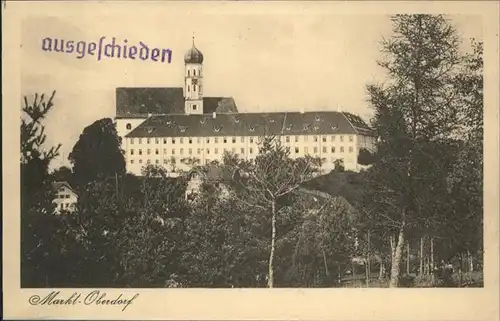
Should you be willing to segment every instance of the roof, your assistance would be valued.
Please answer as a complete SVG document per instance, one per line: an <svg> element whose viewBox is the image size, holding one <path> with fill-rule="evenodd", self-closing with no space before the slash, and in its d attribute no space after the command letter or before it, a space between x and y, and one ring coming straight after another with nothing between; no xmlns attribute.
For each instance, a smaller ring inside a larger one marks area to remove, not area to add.
<svg viewBox="0 0 500 321"><path fill-rule="evenodd" d="M151 116L125 137L196 137L219 136L242 136L291 135L359 134L358 128L369 128L366 124L357 123L355 127L344 113L322 111L324 112L307 112L303 113L297 112L265 113L238 113L216 114L215 118L211 115L173 115Z"/></svg>
<svg viewBox="0 0 500 321"><path fill-rule="evenodd" d="M125 117L153 114L177 114L184 113L184 100L183 89L180 87L168 87L164 88L116 88L116 117Z"/></svg>
<svg viewBox="0 0 500 321"><path fill-rule="evenodd" d="M193 41L193 44L191 49L188 50L184 56L184 61L187 65L189 63L198 64L202 64L204 59L203 55L201 51L195 47L194 43L194 39Z"/></svg>
<svg viewBox="0 0 500 321"><path fill-rule="evenodd" d="M172 114L184 114L184 97L183 88L179 87L154 88L116 88L116 118L125 118L145 116L149 114L159 115ZM231 97L203 97L203 109L205 114L212 114L213 112L226 113L238 112L234 99Z"/></svg>
<svg viewBox="0 0 500 321"><path fill-rule="evenodd" d="M68 189L75 194L77 193L72 189L72 188L68 182L64 181L55 181L57 182L52 182L52 188L57 191L59 189L64 187Z"/></svg>

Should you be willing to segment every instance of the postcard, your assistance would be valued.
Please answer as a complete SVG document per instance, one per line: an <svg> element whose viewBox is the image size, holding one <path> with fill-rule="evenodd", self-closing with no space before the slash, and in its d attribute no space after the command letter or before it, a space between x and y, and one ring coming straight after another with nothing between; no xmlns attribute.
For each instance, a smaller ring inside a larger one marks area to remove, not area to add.
<svg viewBox="0 0 500 321"><path fill-rule="evenodd" d="M499 116L499 10L495 2L387 2L295 1L261 2L177 1L3 2L2 7L3 44L3 255L5 319L15 319L293 320L499 320L498 128Z"/></svg>

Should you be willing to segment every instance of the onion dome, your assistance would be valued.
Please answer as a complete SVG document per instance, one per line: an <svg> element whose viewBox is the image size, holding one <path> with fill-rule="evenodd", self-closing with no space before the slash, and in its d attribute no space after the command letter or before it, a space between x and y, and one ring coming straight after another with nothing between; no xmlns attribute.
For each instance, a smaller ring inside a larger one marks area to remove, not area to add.
<svg viewBox="0 0 500 321"><path fill-rule="evenodd" d="M192 48L188 50L184 56L184 60L186 64L202 64L204 59L203 56L202 52L195 47L194 40L194 36L193 38L193 43Z"/></svg>

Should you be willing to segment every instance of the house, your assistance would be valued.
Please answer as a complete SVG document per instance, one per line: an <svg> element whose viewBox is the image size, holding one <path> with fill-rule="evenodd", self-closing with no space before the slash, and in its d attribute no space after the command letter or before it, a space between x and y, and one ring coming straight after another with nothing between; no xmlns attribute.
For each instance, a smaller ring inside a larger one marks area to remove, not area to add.
<svg viewBox="0 0 500 321"><path fill-rule="evenodd" d="M53 182L52 185L53 188L56 193L56 196L53 202L56 206L55 210L56 214L60 214L64 212L74 212L78 198L77 194L72 188L69 183L64 181L59 182Z"/></svg>
<svg viewBox="0 0 500 321"><path fill-rule="evenodd" d="M184 55L185 73L183 80L183 87L157 88L116 88L116 112L115 121L118 134L122 139L122 147L125 153L127 171L136 175L141 175L143 167L151 164L168 168L173 163L178 164L177 170L189 172L193 165L180 162L185 158L197 158L202 165L221 160L226 151L248 160L253 160L258 154L260 145L259 138L268 135L278 136L281 141L290 151L290 157L297 158L308 156L318 157L323 160L322 169L323 173L331 171L338 160L342 161L346 170L359 171L365 167L358 163L358 155L361 149L374 150L375 140L373 132L359 116L347 112L331 111L303 112L240 113L233 97L218 96L206 97L204 91L203 54L195 45L193 40L192 48Z"/></svg>
<svg viewBox="0 0 500 321"><path fill-rule="evenodd" d="M229 192L224 185L223 179L223 175L221 171L221 168L215 165L208 165L202 168L196 167L191 170L189 174L190 179L189 180L186 189L186 200L192 201L196 200L196 196L200 191L201 187L203 183L207 183L219 189L219 193L218 198L224 198L229 196Z"/></svg>

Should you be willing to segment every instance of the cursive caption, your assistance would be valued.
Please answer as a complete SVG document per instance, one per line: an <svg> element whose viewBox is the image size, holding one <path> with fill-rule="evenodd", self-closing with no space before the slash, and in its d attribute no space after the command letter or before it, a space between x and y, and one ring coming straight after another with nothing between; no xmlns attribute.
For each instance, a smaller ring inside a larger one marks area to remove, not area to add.
<svg viewBox="0 0 500 321"><path fill-rule="evenodd" d="M119 294L117 297L111 298L107 296L107 293L96 290L85 295L81 293L75 292L68 297L63 297L59 291L53 291L44 297L40 297L39 295L32 295L29 299L29 304L35 306L48 305L54 305L58 306L63 305L78 305L82 304L86 305L107 306L118 306L122 307L121 311L125 311L126 308L133 303L133 301L140 295L137 293L130 298L126 298L123 294Z"/></svg>
<svg viewBox="0 0 500 321"><path fill-rule="evenodd" d="M87 56L95 56L98 62L104 57L111 58L129 59L151 60L155 62L171 63L172 55L172 49L151 48L141 41L136 45L130 45L125 38L122 43L118 45L115 37L112 38L111 43L105 43L106 37L102 36L98 42L91 42L67 40L47 37L42 39L42 50L46 52L53 52L69 54L75 54L77 59L81 59Z"/></svg>

